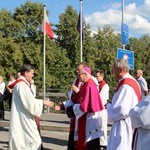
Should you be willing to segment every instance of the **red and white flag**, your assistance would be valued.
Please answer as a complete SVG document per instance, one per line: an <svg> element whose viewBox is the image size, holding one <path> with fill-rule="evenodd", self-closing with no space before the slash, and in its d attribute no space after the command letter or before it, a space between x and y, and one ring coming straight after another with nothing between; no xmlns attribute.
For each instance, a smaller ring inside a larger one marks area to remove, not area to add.
<svg viewBox="0 0 150 150"><path fill-rule="evenodd" d="M44 32L44 21L45 23L45 30L46 32L45 31L46 35L48 35L50 39L54 39L54 37L53 32L48 19L47 15L45 15L45 22L43 19L41 26L41 31Z"/></svg>

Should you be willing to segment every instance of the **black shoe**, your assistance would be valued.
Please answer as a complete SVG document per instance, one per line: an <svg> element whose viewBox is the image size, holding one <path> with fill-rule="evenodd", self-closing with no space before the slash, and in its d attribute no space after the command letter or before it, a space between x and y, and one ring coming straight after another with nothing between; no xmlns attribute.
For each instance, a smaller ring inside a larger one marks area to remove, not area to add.
<svg viewBox="0 0 150 150"><path fill-rule="evenodd" d="M107 146L100 146L100 150L107 150Z"/></svg>

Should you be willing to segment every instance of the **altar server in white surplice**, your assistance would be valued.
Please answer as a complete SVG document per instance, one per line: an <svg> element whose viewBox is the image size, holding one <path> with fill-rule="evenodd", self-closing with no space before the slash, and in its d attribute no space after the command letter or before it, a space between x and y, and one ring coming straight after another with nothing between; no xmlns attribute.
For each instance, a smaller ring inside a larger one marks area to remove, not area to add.
<svg viewBox="0 0 150 150"><path fill-rule="evenodd" d="M131 118L129 117L129 113L131 109L135 107L136 103L137 104L141 97L141 92L140 87L136 80L129 74L129 66L127 62L123 59L118 59L120 60L116 60L113 65L113 71L114 75L119 82L116 89L111 103L110 104L108 100L107 108L108 116L108 121L113 123L112 126L109 137L107 149L110 150L131 150L132 145L133 129L131 123Z"/></svg>
<svg viewBox="0 0 150 150"><path fill-rule="evenodd" d="M48 100L36 99L33 93L32 92L30 85L31 80L34 75L34 67L28 64L26 64L22 66L21 71L20 69L21 74L20 78L10 85L8 87L13 89L12 103L10 119L9 136L9 150L41 150L42 146L42 143L39 130L39 118L42 114L43 106L44 105L51 107L53 106L53 102L52 102Z"/></svg>
<svg viewBox="0 0 150 150"><path fill-rule="evenodd" d="M131 118L133 128L135 129L133 142L132 147L133 145L133 150L149 150L150 148L150 121L149 117L150 113L150 93L148 93L148 95L141 100L130 112L129 114ZM148 66L148 70L150 76L150 61L149 59Z"/></svg>

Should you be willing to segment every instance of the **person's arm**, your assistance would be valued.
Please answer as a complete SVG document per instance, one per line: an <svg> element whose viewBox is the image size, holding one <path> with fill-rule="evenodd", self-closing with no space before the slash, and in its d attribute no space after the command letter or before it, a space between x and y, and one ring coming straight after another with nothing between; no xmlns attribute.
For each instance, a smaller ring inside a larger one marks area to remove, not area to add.
<svg viewBox="0 0 150 150"><path fill-rule="evenodd" d="M107 107L108 117L109 122L113 122L118 121L124 119L129 116L128 115L131 108L132 110L132 106L136 105L138 102L138 101L137 97L133 88L128 85L124 85L120 87L117 93L114 94L113 98L111 103L108 103L106 107Z"/></svg>
<svg viewBox="0 0 150 150"><path fill-rule="evenodd" d="M144 93L145 97L148 93L148 90L145 90Z"/></svg>
<svg viewBox="0 0 150 150"><path fill-rule="evenodd" d="M139 128L150 129L150 119L149 121L148 117L150 113L150 103L149 98L150 100L150 95L148 95L148 96L139 102L134 108L130 110L129 116L131 117L132 127L135 128Z"/></svg>
<svg viewBox="0 0 150 150"><path fill-rule="evenodd" d="M47 100L43 100L43 103L45 106L52 107L54 106L54 102L53 102L49 99L45 99Z"/></svg>
<svg viewBox="0 0 150 150"><path fill-rule="evenodd" d="M145 97L148 93L148 88L146 80L145 81L144 77L141 83L141 89L144 93Z"/></svg>
<svg viewBox="0 0 150 150"><path fill-rule="evenodd" d="M5 89L5 83L3 81L0 85L0 92L3 96Z"/></svg>
<svg viewBox="0 0 150 150"><path fill-rule="evenodd" d="M57 105L55 107L56 112L57 111L61 110L65 110L69 107L74 105L75 104L71 101L73 100L65 100L67 101L61 102Z"/></svg>
<svg viewBox="0 0 150 150"><path fill-rule="evenodd" d="M82 111L80 107L80 104L76 104L73 106L73 110L74 114L76 117L78 119L86 113Z"/></svg>
<svg viewBox="0 0 150 150"><path fill-rule="evenodd" d="M34 116L40 117L42 113L43 109L43 105L45 105L51 107L53 106L53 102L52 102L48 100L36 99L31 91L31 90L28 85L24 82L21 82L17 84L13 90L14 91L13 94L14 99L15 97L19 100L22 105L23 108L29 113Z"/></svg>
<svg viewBox="0 0 150 150"><path fill-rule="evenodd" d="M72 86L72 90L76 93L78 93L80 90L77 86L73 85Z"/></svg>
<svg viewBox="0 0 150 150"><path fill-rule="evenodd" d="M12 89L7 86L7 89L9 93L12 93L13 89Z"/></svg>
<svg viewBox="0 0 150 150"><path fill-rule="evenodd" d="M102 89L101 88L100 95L104 106L105 104L106 106L107 101L109 98L109 88L108 84L105 84Z"/></svg>

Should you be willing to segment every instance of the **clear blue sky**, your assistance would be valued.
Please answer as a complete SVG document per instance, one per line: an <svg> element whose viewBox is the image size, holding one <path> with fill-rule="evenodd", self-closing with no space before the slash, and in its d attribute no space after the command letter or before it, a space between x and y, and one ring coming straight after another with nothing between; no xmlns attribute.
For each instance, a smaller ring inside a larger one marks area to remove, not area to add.
<svg viewBox="0 0 150 150"><path fill-rule="evenodd" d="M102 28L105 24L109 24L112 28L114 28L116 32L120 32L122 17L122 0L82 0L83 4L83 16L86 22L90 24L91 25L91 29L94 33L96 31L97 27L101 27ZM139 37L147 33L149 34L150 32L150 0L124 0L125 9L124 10L124 22L129 26L129 30L130 36ZM41 3L46 6L50 14L49 17L49 21L54 24L57 24L59 20L59 14L64 12L68 5L70 5L74 7L72 8L78 12L79 12L80 8L80 1L78 0L31 0L31 2L37 2ZM26 2L26 0L1 0L0 9L5 8L8 10L14 11L15 8L18 7Z"/></svg>

